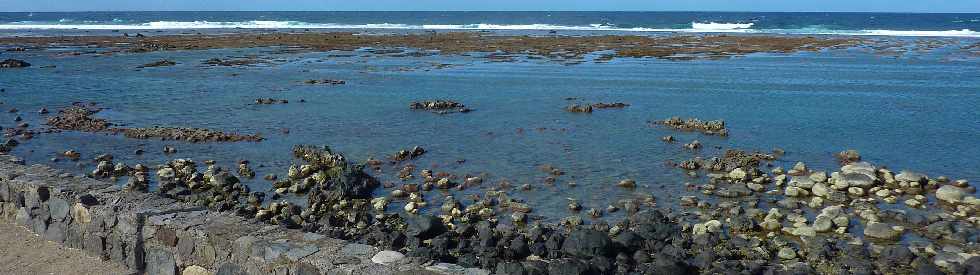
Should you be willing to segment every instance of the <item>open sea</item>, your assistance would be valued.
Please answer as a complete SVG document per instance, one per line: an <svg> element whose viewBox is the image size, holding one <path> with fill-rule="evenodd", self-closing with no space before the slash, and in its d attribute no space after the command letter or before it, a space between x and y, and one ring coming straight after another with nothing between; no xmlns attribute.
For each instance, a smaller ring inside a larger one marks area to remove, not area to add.
<svg viewBox="0 0 980 275"><path fill-rule="evenodd" d="M617 32L723 32L744 33L918 36L980 37L980 14L844 13L771 13L749 12L70 12L18 13L0 12L0 30L7 34L26 31L77 30L162 30L185 29L356 29L461 30L551 30Z"/></svg>
<svg viewBox="0 0 980 275"><path fill-rule="evenodd" d="M98 116L129 127L167 126L200 127L241 133L261 133L267 139L259 143L217 143L197 144L128 139L121 136L73 132L39 134L12 151L29 162L48 164L80 173L93 170L92 157L111 152L119 162L157 165L174 158L213 159L229 169L240 159L250 160L260 177L248 182L257 191L270 187L260 176L268 173L283 175L293 161L289 149L296 144L325 144L353 159L382 158L418 144L430 152L413 162L421 169L484 176L485 187L461 191L466 194L478 194L502 181L533 186L532 190L511 192L511 196L528 201L544 220L570 215L565 207L569 198L599 209L618 199L653 195L663 207L676 206L678 196L701 194L685 188L685 183L704 183L707 177L692 178L666 162L713 155L730 148L766 151L781 147L787 154L774 164L788 168L799 160L816 169L837 170L836 151L858 149L865 160L897 170L911 170L980 183L980 56L966 48L980 41L980 14L646 12L87 12L83 13L0 13L0 36L30 36L112 34L115 30L132 33L258 32L309 29L313 31L350 30L371 33L459 30L533 34L555 30L560 34L669 35L676 33L707 33L859 36L908 43L886 54L864 47L789 54L753 54L729 59L677 61L642 58L590 59L574 65L527 57L504 63L472 55L398 55L364 51L295 52L277 48L226 49L97 55L94 48L59 47L0 53L0 59L23 59L34 65L25 69L0 69L0 127L14 127L16 115L31 125L43 127L45 116L36 111L43 107L53 111L76 102L96 102L105 109ZM647 123L673 116L724 119L731 133L727 138L675 131ZM471 113L442 115L408 110L410 101L451 98L475 110ZM564 111L571 96L585 102L624 102L632 105L622 110L598 110L588 116ZM218 67L201 65L204 59L257 56L269 62L250 66ZM541 165L555 166L566 173L554 184L546 184ZM69 148L83 153L83 162L50 161ZM303 79L343 79L348 84L332 86L303 85ZM706 148L694 154L678 145L698 138ZM288 98L289 104L253 105L255 98ZM176 66L137 69L141 65L163 59L177 62ZM621 189L614 184L629 177L640 185L634 189ZM383 171L382 180L394 182L397 171ZM665 144L659 138L670 134L682 143ZM925 41L942 41L941 46L915 47ZM177 148L177 154L163 155L165 144ZM142 155L131 154L136 148L148 152Z"/></svg>

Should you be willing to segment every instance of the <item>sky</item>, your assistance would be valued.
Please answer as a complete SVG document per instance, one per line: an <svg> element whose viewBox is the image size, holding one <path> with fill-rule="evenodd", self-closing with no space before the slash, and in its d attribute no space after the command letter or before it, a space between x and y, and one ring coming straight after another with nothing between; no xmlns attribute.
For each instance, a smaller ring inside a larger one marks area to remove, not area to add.
<svg viewBox="0 0 980 275"><path fill-rule="evenodd" d="M7 11L171 11L184 10L233 11L237 10L252 11L372 11L386 10L429 11L504 11L511 10L544 11L580 10L591 11L829 11L852 12L959 12L980 13L980 0L831 0L809 1L785 0L490 0L362 0L358 1L342 0L0 0L0 12Z"/></svg>

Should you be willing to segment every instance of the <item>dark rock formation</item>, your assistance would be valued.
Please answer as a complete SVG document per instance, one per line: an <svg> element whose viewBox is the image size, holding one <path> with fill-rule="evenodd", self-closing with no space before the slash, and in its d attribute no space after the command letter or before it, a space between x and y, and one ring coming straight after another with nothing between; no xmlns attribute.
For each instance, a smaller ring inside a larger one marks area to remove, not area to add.
<svg viewBox="0 0 980 275"><path fill-rule="evenodd" d="M3 61L0 61L0 68L23 68L31 66L31 64L22 60L12 59L7 59Z"/></svg>

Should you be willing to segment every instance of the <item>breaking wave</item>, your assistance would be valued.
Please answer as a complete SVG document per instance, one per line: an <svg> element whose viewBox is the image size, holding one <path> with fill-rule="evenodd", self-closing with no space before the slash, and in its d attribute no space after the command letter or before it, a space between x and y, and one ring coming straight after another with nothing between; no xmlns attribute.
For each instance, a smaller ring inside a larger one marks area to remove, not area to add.
<svg viewBox="0 0 980 275"><path fill-rule="evenodd" d="M752 23L691 22L689 26L680 26L673 28L623 27L607 24L594 24L579 26L544 24L448 24L416 25L392 23L360 24L312 23L297 21L252 21L230 22L196 21L158 21L127 25L125 21L116 19L110 22L92 22L86 21L81 24L72 20L61 20L54 22L23 21L0 24L0 30L38 29L43 30L172 30L187 29L393 29L416 30L474 30L585 31L642 32L678 32L701 33L740 33L809 34L876 36L965 37L980 37L980 32L967 29L939 31L911 30L839 30L824 28L778 29L759 29Z"/></svg>

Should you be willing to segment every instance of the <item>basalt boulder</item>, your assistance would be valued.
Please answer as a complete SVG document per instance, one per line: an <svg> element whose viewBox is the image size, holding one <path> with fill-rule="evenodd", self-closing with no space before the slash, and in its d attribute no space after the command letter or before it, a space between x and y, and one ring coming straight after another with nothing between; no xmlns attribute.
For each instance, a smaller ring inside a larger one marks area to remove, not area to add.
<svg viewBox="0 0 980 275"><path fill-rule="evenodd" d="M595 257L611 255L614 247L612 242L607 234L596 230L588 229L580 229L572 232L564 242L562 249L563 252L569 255L587 259Z"/></svg>

